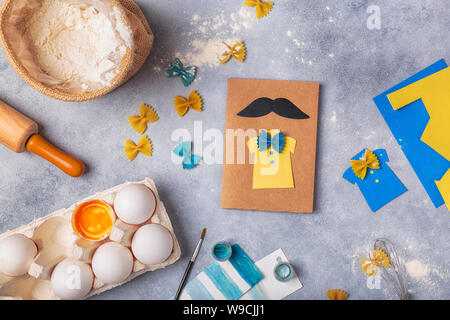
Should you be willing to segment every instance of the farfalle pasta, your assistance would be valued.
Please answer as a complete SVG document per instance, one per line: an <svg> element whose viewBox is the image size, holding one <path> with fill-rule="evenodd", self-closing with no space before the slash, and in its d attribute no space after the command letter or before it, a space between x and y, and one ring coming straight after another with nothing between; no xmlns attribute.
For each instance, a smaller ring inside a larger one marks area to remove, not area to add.
<svg viewBox="0 0 450 320"><path fill-rule="evenodd" d="M259 19L267 15L271 10L273 6L273 2L257 0L244 0L244 5L251 7L255 7L256 11L256 15L258 19Z"/></svg>
<svg viewBox="0 0 450 320"><path fill-rule="evenodd" d="M202 99L198 92L194 90L190 94L187 100L186 98L180 96L176 96L174 99L174 107L177 113L180 117L184 116L190 108L196 111L202 111L203 105Z"/></svg>
<svg viewBox="0 0 450 320"><path fill-rule="evenodd" d="M229 49L220 55L223 58L219 58L220 63L224 64L229 61L232 57L237 60L241 62L245 61L246 53L246 49L245 45L243 41L239 41L232 46L224 42L222 43Z"/></svg>
<svg viewBox="0 0 450 320"><path fill-rule="evenodd" d="M140 153L146 156L152 156L152 153L153 149L151 141L149 140L147 136L143 136L139 141L137 145L132 141L130 140L126 140L124 150L126 155L130 161L134 160L138 154L139 153Z"/></svg>
<svg viewBox="0 0 450 320"><path fill-rule="evenodd" d="M157 121L159 117L155 110L151 107L145 104L142 104L140 108L140 115L136 115L128 117L128 120L133 129L135 129L138 133L143 134L147 128L147 124L150 123Z"/></svg>

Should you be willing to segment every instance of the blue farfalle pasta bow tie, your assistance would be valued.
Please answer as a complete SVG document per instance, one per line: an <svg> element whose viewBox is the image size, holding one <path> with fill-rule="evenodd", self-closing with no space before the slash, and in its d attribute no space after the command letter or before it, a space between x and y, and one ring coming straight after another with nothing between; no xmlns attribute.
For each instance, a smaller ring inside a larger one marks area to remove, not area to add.
<svg viewBox="0 0 450 320"><path fill-rule="evenodd" d="M198 165L200 161L200 157L191 153L191 144L193 144L189 141L190 142L183 142L176 146L173 151L176 155L183 158L182 165L183 165L183 169L185 169L189 170L194 168Z"/></svg>
<svg viewBox="0 0 450 320"><path fill-rule="evenodd" d="M266 130L261 130L259 135L258 138L258 147L259 151L264 151L268 149L270 147L277 152L280 153L282 152L285 146L286 142L284 133L280 131L272 137L270 135Z"/></svg>
<svg viewBox="0 0 450 320"><path fill-rule="evenodd" d="M180 77L184 86L186 87L193 82L197 72L197 68L193 66L183 67L183 65L181 61L177 58L173 61L172 61L167 72L168 76L171 77Z"/></svg>

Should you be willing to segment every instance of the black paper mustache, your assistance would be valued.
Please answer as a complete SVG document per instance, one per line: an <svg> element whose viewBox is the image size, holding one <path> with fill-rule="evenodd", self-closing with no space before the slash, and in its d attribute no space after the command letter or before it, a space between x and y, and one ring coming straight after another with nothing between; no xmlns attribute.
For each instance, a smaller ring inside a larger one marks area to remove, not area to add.
<svg viewBox="0 0 450 320"><path fill-rule="evenodd" d="M252 118L261 117L273 112L282 117L292 119L309 119L310 117L290 101L284 98L278 98L274 100L266 97L262 97L257 99L252 102L245 108L236 115L243 117L248 117Z"/></svg>

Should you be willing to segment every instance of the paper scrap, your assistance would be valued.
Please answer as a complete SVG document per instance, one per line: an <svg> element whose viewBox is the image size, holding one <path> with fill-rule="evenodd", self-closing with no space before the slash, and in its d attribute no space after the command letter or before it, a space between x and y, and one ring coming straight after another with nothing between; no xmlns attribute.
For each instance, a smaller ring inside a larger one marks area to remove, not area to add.
<svg viewBox="0 0 450 320"><path fill-rule="evenodd" d="M258 283L263 277L263 275L238 244L232 245L232 255L229 260L222 262L215 261L195 278L187 284L181 293L180 300L236 300Z"/></svg>
<svg viewBox="0 0 450 320"><path fill-rule="evenodd" d="M436 184L444 200L449 211L450 211L450 170L448 170L446 174L444 176L440 181L436 181Z"/></svg>
<svg viewBox="0 0 450 320"><path fill-rule="evenodd" d="M450 68L448 67L401 89L387 95L388 98L394 110L399 110L420 99L421 99L429 115L429 120L420 139L448 160L450 160L450 132L449 128L450 122Z"/></svg>
<svg viewBox="0 0 450 320"><path fill-rule="evenodd" d="M444 198L435 182L440 180L450 168L450 159L444 158L448 155L449 131L442 131L442 125L440 121L449 121L448 104L444 106L433 98L430 99L430 88L436 96L448 97L448 84L436 82L436 86L447 91L440 94L429 87L428 83L434 83L444 75L443 79L447 77L448 70L441 74L441 71L448 69L447 64L442 59L385 92L374 98L375 103L392 132L436 208L444 204ZM415 88L416 85L418 89L417 94L410 93L411 88ZM396 103L396 108L391 104L390 99ZM405 91L398 91L406 87ZM445 136L447 140L443 143ZM433 123L430 118L434 118ZM423 89L427 88L426 93ZM411 84L413 87L408 88Z"/></svg>
<svg viewBox="0 0 450 320"><path fill-rule="evenodd" d="M277 280L274 275L274 267L280 262L284 262L289 263L289 262L282 249L278 249L269 255L260 260L255 263L256 267L260 270L263 275L263 279L239 299L242 300L281 300L303 287L297 275L294 273L293 277L289 281L283 282Z"/></svg>

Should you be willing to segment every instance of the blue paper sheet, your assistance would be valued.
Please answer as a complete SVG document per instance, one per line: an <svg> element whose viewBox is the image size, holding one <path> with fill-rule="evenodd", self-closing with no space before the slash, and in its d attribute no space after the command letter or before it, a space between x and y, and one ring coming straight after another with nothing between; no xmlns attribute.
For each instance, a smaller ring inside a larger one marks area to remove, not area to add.
<svg viewBox="0 0 450 320"><path fill-rule="evenodd" d="M372 152L378 157L380 165L380 169L369 169L365 178L361 179L356 176L351 167L347 169L343 176L346 180L353 184L357 184L360 190L372 211L374 212L408 190L406 188L386 163L389 161L386 151L383 149L379 149ZM365 154L365 149L364 149L352 158L352 160L358 160Z"/></svg>
<svg viewBox="0 0 450 320"><path fill-rule="evenodd" d="M405 107L398 110L394 110L387 97L388 94L398 90L418 81L447 67L446 62L442 59L373 99L379 110L397 141L400 145L404 153L436 208L444 204L444 200L439 191L435 182L441 179L450 167L450 162L429 146L420 140L421 137L430 118L428 113L422 100L418 100Z"/></svg>

